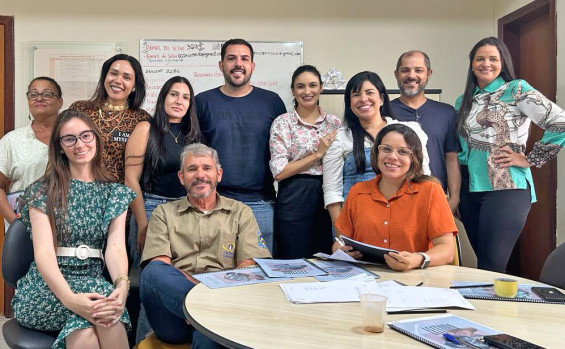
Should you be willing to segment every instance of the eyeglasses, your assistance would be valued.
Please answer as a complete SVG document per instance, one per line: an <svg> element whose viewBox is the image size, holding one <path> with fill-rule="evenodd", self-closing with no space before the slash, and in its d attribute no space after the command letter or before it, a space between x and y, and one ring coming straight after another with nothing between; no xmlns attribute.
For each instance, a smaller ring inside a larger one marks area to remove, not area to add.
<svg viewBox="0 0 565 349"><path fill-rule="evenodd" d="M394 151L398 156L403 157L408 157L413 153L411 149L405 148L401 148L395 149L387 145L380 144L378 147L379 152L386 154L392 154Z"/></svg>
<svg viewBox="0 0 565 349"><path fill-rule="evenodd" d="M90 143L94 140L95 136L93 135L95 135L93 130L86 130L82 132L77 136L73 135L65 135L61 137L60 138L61 143L66 147L70 147L74 146L77 142L78 138L79 139L84 143Z"/></svg>
<svg viewBox="0 0 565 349"><path fill-rule="evenodd" d="M40 96L45 100L50 100L54 97L59 97L58 95L50 91L45 91L41 93L33 92L27 92L26 95L29 101L30 100L35 100Z"/></svg>

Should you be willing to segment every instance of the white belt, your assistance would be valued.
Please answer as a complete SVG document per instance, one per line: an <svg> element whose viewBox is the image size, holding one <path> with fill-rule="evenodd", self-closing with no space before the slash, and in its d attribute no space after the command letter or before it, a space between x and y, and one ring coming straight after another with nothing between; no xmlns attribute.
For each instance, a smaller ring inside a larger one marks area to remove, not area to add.
<svg viewBox="0 0 565 349"><path fill-rule="evenodd" d="M97 249L91 248L86 245L81 245L77 247L58 247L56 253L57 256L75 257L81 260L84 260L88 258L98 258L103 259L103 254L101 249Z"/></svg>

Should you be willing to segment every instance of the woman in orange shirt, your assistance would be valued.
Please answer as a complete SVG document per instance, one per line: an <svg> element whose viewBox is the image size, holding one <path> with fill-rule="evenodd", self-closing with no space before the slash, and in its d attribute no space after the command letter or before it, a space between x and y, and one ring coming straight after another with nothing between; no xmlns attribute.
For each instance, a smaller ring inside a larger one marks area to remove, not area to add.
<svg viewBox="0 0 565 349"><path fill-rule="evenodd" d="M402 271L451 263L454 257L454 235L457 231L447 200L440 184L435 178L424 175L422 169L423 155L421 143L416 133L410 128L401 124L393 124L385 127L379 132L371 152L371 164L377 176L375 179L358 183L352 187L341 212L335 224L341 234L365 243L399 251L398 253L391 252L385 256L385 260L390 269ZM362 257L360 251L353 251L351 246L341 246L336 242L333 247L334 252L338 247L358 259Z"/></svg>

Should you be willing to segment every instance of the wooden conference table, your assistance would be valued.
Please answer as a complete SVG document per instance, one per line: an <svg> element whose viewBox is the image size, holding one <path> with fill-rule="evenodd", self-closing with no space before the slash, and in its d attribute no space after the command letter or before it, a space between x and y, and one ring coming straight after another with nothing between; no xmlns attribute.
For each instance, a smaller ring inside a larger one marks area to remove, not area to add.
<svg viewBox="0 0 565 349"><path fill-rule="evenodd" d="M363 331L361 325L360 303L304 304L292 304L285 297L277 282L216 289L210 289L200 283L188 293L185 301L184 312L194 327L202 333L230 348L410 348L425 348L427 345L386 327L384 333L376 334ZM547 348L565 348L565 305L469 299L477 310L449 310L449 312ZM422 280L426 286L448 288L451 280L491 282L502 274L481 270L448 265L402 273L380 266L372 266L367 268L381 276L379 281L396 280L414 286ZM439 314L404 315L386 315L385 322ZM521 284L540 284L533 281L512 276ZM289 282L312 282L315 278L300 278Z"/></svg>

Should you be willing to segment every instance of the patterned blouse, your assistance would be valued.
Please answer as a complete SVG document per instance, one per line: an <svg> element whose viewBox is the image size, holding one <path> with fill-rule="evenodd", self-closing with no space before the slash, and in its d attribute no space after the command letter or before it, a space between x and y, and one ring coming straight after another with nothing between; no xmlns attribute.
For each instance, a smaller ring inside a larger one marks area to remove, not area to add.
<svg viewBox="0 0 565 349"><path fill-rule="evenodd" d="M546 162L556 157L565 143L565 112L522 79L505 82L500 76L482 89L476 88L471 110L465 122L463 134L459 135L462 149L458 156L460 164L469 166L469 187L471 192L491 191L511 189L526 189L530 185L533 203L535 200L535 193L530 169L513 166L509 168L498 168L493 158L503 146L509 146L514 152L525 152L531 121L545 130L542 139L535 144L532 150L526 157L529 163L539 168ZM462 97L458 97L455 106L456 111L460 108Z"/></svg>
<svg viewBox="0 0 565 349"><path fill-rule="evenodd" d="M340 128L341 122L339 118L331 114L327 114L319 107L320 115L314 124L307 123L303 121L295 110L277 117L273 122L270 132L270 145L271 159L269 163L272 174L275 176L282 172L286 165L290 162L301 159L317 151L319 144L321 138L326 135ZM320 160L311 166L299 173L311 175L322 175L322 161Z"/></svg>
<svg viewBox="0 0 565 349"><path fill-rule="evenodd" d="M116 179L116 183L123 183L125 175L125 152L126 144L132 131L139 122L149 120L150 116L145 110L141 109L134 110L130 109L123 111L103 111L99 108L89 101L76 101L68 109L76 110L84 113L91 118L98 128L104 141L104 149L102 155L103 162L107 169Z"/></svg>

